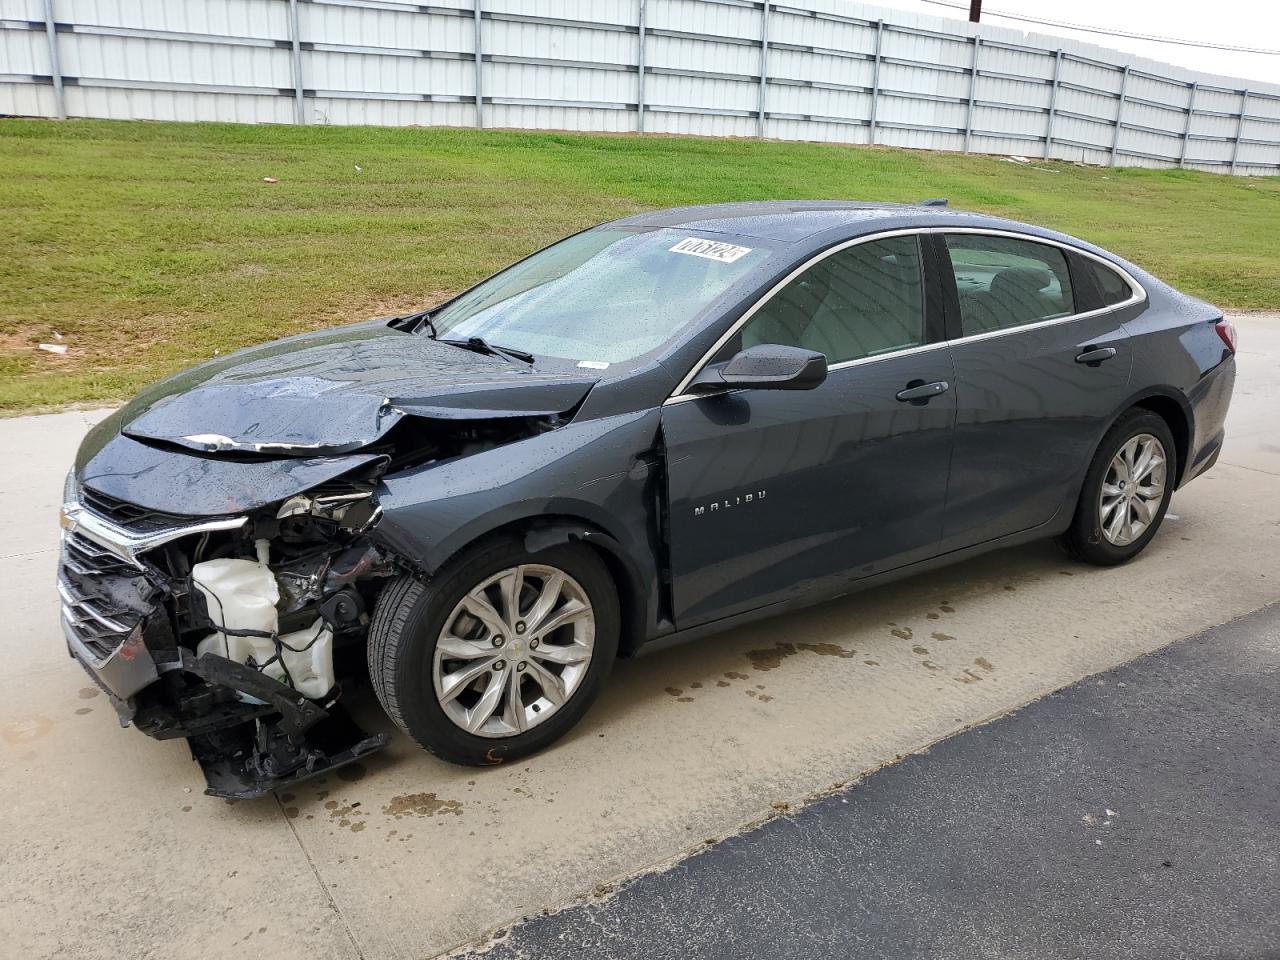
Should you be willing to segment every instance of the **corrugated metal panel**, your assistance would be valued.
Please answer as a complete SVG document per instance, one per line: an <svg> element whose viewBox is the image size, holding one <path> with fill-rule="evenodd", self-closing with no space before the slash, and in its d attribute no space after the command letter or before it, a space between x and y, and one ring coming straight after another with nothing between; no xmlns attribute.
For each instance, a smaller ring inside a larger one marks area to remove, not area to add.
<svg viewBox="0 0 1280 960"><path fill-rule="evenodd" d="M967 39L962 37L944 38L932 35L920 35L897 29L885 28L880 52L884 58L909 60L917 63L945 67L969 68L971 56L971 47Z"/></svg>
<svg viewBox="0 0 1280 960"><path fill-rule="evenodd" d="M144 89L127 89L71 86L66 89L68 115L116 119L189 120L244 123L287 123L292 121L292 107L289 101L274 97L197 93Z"/></svg>
<svg viewBox="0 0 1280 960"><path fill-rule="evenodd" d="M637 21L638 0L482 0L483 10L487 13L506 13L521 16L528 16L618 25L635 25Z"/></svg>
<svg viewBox="0 0 1280 960"><path fill-rule="evenodd" d="M369 100L321 96L307 101L312 115L311 122L340 125L405 126L465 126L474 122L474 106L470 104L413 100Z"/></svg>
<svg viewBox="0 0 1280 960"><path fill-rule="evenodd" d="M622 71L556 67L540 65L496 63L487 68L484 95L496 99L525 99L555 101L574 101L574 95L590 89L592 95L585 100L604 105L625 105L632 94L632 78Z"/></svg>
<svg viewBox="0 0 1280 960"><path fill-rule="evenodd" d="M656 111L646 120L646 127L653 132L707 136L750 137L756 134L756 122L754 118Z"/></svg>
<svg viewBox="0 0 1280 960"><path fill-rule="evenodd" d="M0 20L42 21L44 17L44 0L0 0Z"/></svg>
<svg viewBox="0 0 1280 960"><path fill-rule="evenodd" d="M1222 137L1234 139L1239 122L1238 117L1195 114L1189 131L1194 136ZM1245 137L1251 136L1248 130L1250 121L1245 121Z"/></svg>
<svg viewBox="0 0 1280 960"><path fill-rule="evenodd" d="M846 91L770 84L768 98L768 111L772 114L792 114L817 116L834 119L863 117L869 114L871 94Z"/></svg>
<svg viewBox="0 0 1280 960"><path fill-rule="evenodd" d="M1240 102L1240 94L1233 90L1218 90L1201 86L1198 91L1195 106L1198 111L1207 111L1227 113L1238 113Z"/></svg>
<svg viewBox="0 0 1280 960"><path fill-rule="evenodd" d="M585 26L570 26L503 21L486 22L484 55L488 56L531 57L566 61L623 65L634 65L635 39L630 33L621 31L604 31Z"/></svg>
<svg viewBox="0 0 1280 960"><path fill-rule="evenodd" d="M622 110L603 110L586 108L552 107L496 104L487 108L494 124L500 126L533 129L578 130L591 130L609 132L627 132L634 128L634 113Z"/></svg>
<svg viewBox="0 0 1280 960"><path fill-rule="evenodd" d="M1118 67L1064 57L1061 69L1060 80L1062 84L1085 87L1104 96L1118 96L1123 72Z"/></svg>
<svg viewBox="0 0 1280 960"><path fill-rule="evenodd" d="M874 48L875 27L842 20L824 19L800 13L795 13L785 9L771 11L770 26L770 43L801 45L833 50L870 54Z"/></svg>
<svg viewBox="0 0 1280 960"><path fill-rule="evenodd" d="M758 76L760 55L759 47L657 35L648 37L646 41L646 62L650 69L699 72L712 71L749 77Z"/></svg>
<svg viewBox="0 0 1280 960"><path fill-rule="evenodd" d="M470 17L313 3L301 3L298 8L301 36L308 42L399 50L406 49L459 52L471 52L473 44L474 27ZM287 25L280 36L288 37Z"/></svg>
<svg viewBox="0 0 1280 960"><path fill-rule="evenodd" d="M646 15L649 28L695 33L704 35L759 40L761 36L761 12L754 3L707 2L709 0L647 0Z"/></svg>
<svg viewBox="0 0 1280 960"><path fill-rule="evenodd" d="M400 57L318 51L306 51L301 55L306 88L333 93L356 93L397 95L474 96L474 72L471 62L459 60ZM292 83L287 78L284 87Z"/></svg>
<svg viewBox="0 0 1280 960"><path fill-rule="evenodd" d="M758 87L757 83L734 80L656 74L647 80L649 106L686 107L701 110L755 112L758 104Z"/></svg>
<svg viewBox="0 0 1280 960"><path fill-rule="evenodd" d="M483 61L477 65L475 0L298 0L295 39L289 2L282 0L56 0L57 46L67 115L169 119L400 125L475 124L482 112L487 126L623 131L638 129L641 107L646 131L721 136L756 136L1008 153L1140 166L1191 166L1260 174L1280 172L1280 86L1204 75L1071 40L834 0L800 0L767 10L768 58L763 57L766 12L764 0L644 0L644 36L640 31L641 0L480 0ZM43 0L0 0L0 113L58 116ZM478 69L484 103L475 104Z"/></svg>
<svg viewBox="0 0 1280 960"><path fill-rule="evenodd" d="M770 78L806 81L813 83L871 88L873 79L874 66L870 59L857 59L778 48L771 48L768 59Z"/></svg>
<svg viewBox="0 0 1280 960"><path fill-rule="evenodd" d="M48 39L44 31L7 29L0 31L0 75L48 75L51 71Z"/></svg>
<svg viewBox="0 0 1280 960"><path fill-rule="evenodd" d="M131 37L108 37L74 33L61 35L59 50L64 73L82 79L109 79L167 83L266 88L274 92L293 83L289 51L275 48L234 46L179 42Z"/></svg>
<svg viewBox="0 0 1280 960"><path fill-rule="evenodd" d="M222 36L272 38L288 37L287 4L270 0L220 0L216 2L174 2L170 0L55 0L55 12L58 21L80 25L108 26Z"/></svg>
<svg viewBox="0 0 1280 960"><path fill-rule="evenodd" d="M1256 95L1258 91L1253 91L1247 102L1247 112L1250 116L1274 119L1280 120L1280 95L1272 97L1264 97ZM1236 97L1231 109L1233 111L1238 112L1240 108L1240 98Z"/></svg>
<svg viewBox="0 0 1280 960"><path fill-rule="evenodd" d="M50 117L56 115L57 108L52 87L33 84L12 82L13 83L0 83L0 114L4 115L24 117Z"/></svg>

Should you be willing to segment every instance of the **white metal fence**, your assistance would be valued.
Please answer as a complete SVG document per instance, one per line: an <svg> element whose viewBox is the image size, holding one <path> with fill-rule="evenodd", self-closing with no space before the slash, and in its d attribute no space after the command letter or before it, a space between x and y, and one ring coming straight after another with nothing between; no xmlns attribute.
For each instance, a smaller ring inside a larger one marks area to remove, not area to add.
<svg viewBox="0 0 1280 960"><path fill-rule="evenodd" d="M1280 87L1200 74L1078 42L831 0L541 0L442 0L427 5L387 0L0 0L0 114L291 123L478 126L770 137L1042 156L1104 164L1189 167L1244 175L1280 172Z"/></svg>

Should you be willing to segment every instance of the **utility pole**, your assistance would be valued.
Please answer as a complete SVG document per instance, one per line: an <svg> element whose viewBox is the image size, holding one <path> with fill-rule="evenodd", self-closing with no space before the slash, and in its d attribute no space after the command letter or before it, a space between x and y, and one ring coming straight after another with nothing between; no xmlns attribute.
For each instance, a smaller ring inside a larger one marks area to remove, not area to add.
<svg viewBox="0 0 1280 960"><path fill-rule="evenodd" d="M969 11L969 21L973 23L978 23L980 19L982 0L970 0Z"/></svg>

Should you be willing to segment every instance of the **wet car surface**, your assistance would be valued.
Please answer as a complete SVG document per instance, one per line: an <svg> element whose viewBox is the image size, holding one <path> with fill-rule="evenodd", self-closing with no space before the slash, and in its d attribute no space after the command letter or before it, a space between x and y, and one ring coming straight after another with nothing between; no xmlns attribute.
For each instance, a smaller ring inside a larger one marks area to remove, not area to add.
<svg viewBox="0 0 1280 960"><path fill-rule="evenodd" d="M382 706L415 741L446 759L475 764L514 760L564 735L590 707L614 661L656 640L686 639L997 548L1057 535L1080 558L1107 565L1134 557L1154 536L1174 491L1218 459L1234 375L1234 332L1219 312L1097 248L1038 228L933 207L800 203L731 205L636 216L566 239L431 312L324 331L222 357L152 387L89 433L66 484L59 586L68 645L128 722L157 738L187 738L215 795L247 798L344 766L386 745L344 715L341 693L367 669ZM613 291L617 304L594 304L580 289Z"/></svg>
<svg viewBox="0 0 1280 960"><path fill-rule="evenodd" d="M90 960L158 951L239 958L247 944L280 959L433 957L527 916L598 896L638 872L654 871L771 816L789 818L806 800L965 729L1163 645L1274 602L1280 560L1270 546L1279 458L1272 441L1280 338L1275 316L1233 316L1242 340L1226 448L1212 472L1176 493L1170 514L1139 562L1108 569L1075 564L1047 541L1001 551L709 637L619 662L593 710L558 744L524 761L480 770L446 763L417 747L385 714L369 688L347 688L343 699L358 725L392 740L381 752L258 801L230 803L200 797L205 782L184 741L156 742L118 726L106 697L66 655L50 573L57 561L61 481L87 428L110 411L76 411L0 422L0 447L22 454L0 461L0 488L30 507L14 514L0 565L0 600L12 609L0 686L0 802L8 813L0 833L8 855L0 892L17 907L0 918L0 935L22 955L72 953ZM417 910L387 910L413 889Z"/></svg>

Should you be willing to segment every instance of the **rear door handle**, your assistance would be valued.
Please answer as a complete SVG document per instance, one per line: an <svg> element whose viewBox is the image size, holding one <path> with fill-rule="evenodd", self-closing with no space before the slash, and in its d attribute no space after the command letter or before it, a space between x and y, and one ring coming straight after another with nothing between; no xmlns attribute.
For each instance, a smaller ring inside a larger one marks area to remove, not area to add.
<svg viewBox="0 0 1280 960"><path fill-rule="evenodd" d="M1104 361L1117 355L1117 349L1113 347L1101 347L1099 348L1088 348L1075 357L1075 362L1084 364L1096 367Z"/></svg>
<svg viewBox="0 0 1280 960"><path fill-rule="evenodd" d="M949 390L950 384L946 381L938 381L926 383L919 381L911 381L906 388L896 393L896 400L903 402L908 402L918 405L924 405L931 399L944 393Z"/></svg>

